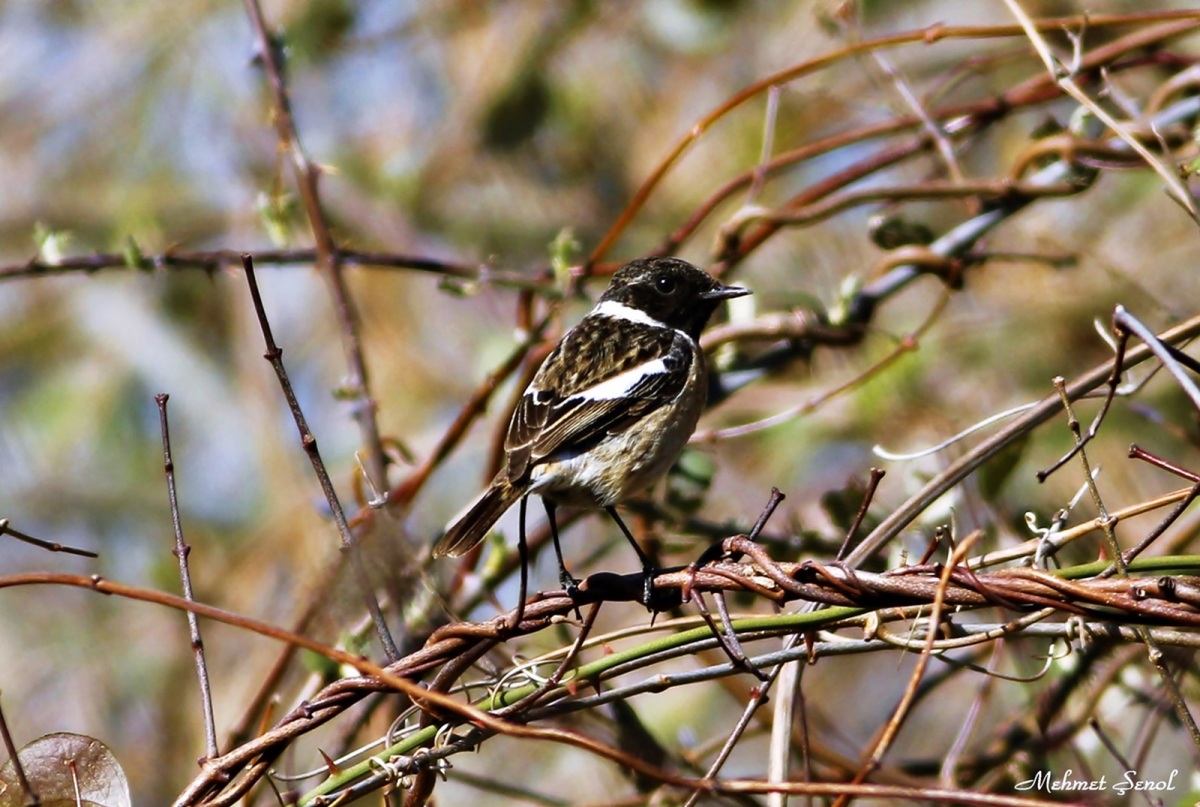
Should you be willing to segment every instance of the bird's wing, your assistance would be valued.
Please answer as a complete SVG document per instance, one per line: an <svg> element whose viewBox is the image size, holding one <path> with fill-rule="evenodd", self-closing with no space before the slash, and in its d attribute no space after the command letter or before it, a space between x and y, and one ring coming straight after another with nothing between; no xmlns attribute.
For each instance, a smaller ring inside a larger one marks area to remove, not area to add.
<svg viewBox="0 0 1200 807"><path fill-rule="evenodd" d="M624 430L661 406L673 400L685 387L697 348L689 337L676 331L654 333L648 329L631 349L618 356L600 349L593 355L573 349L580 345L570 343L571 333L550 356L522 397L514 413L506 439L509 478L514 481L524 476L531 467L550 458L573 455L591 448L607 436ZM585 358L577 367L565 367L559 353Z"/></svg>

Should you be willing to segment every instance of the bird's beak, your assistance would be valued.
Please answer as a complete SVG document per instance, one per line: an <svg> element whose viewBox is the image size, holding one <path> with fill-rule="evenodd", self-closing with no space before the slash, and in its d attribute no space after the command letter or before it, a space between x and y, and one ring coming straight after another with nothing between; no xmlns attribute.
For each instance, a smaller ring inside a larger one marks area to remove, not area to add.
<svg viewBox="0 0 1200 807"><path fill-rule="evenodd" d="M716 289L702 293L700 297L706 300L726 300L751 294L750 290L744 287L719 285Z"/></svg>

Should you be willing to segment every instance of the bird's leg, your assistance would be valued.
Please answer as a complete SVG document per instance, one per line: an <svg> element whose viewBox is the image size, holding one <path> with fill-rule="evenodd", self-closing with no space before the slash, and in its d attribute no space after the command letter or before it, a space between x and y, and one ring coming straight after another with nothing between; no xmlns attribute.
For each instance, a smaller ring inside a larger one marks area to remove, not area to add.
<svg viewBox="0 0 1200 807"><path fill-rule="evenodd" d="M556 519L557 504L548 499L543 498L543 504L548 518L548 522L559 567L559 580L564 589L573 600L578 590L579 580L571 575L565 565L564 558L560 543Z"/></svg>
<svg viewBox="0 0 1200 807"><path fill-rule="evenodd" d="M605 509L621 530L628 541L633 547L641 560L643 571L643 604L652 611L653 593L653 582L658 570L654 565L650 557L646 554L622 520L613 506L609 506Z"/></svg>
<svg viewBox="0 0 1200 807"><path fill-rule="evenodd" d="M525 605L528 594L529 554L526 536L527 495L520 498L519 513L518 548L520 564L520 581L518 599L512 620L507 629L515 634L524 616Z"/></svg>

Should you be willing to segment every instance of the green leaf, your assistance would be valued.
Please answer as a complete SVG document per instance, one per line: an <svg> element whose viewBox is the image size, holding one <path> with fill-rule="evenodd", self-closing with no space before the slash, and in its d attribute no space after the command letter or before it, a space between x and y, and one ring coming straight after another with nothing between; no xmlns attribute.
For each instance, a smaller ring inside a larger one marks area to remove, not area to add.
<svg viewBox="0 0 1200 807"><path fill-rule="evenodd" d="M72 234L64 230L55 230L38 221L34 229L34 239L39 257L45 264L56 265L61 262L68 248Z"/></svg>

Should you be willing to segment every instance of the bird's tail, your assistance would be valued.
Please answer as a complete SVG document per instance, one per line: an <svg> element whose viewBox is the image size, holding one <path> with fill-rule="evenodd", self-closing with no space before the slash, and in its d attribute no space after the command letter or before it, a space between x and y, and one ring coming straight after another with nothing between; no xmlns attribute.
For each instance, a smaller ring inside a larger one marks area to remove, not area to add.
<svg viewBox="0 0 1200 807"><path fill-rule="evenodd" d="M510 482L503 471L484 493L453 521L432 549L434 559L445 556L456 557L463 555L481 541L496 522L522 495L523 490Z"/></svg>

